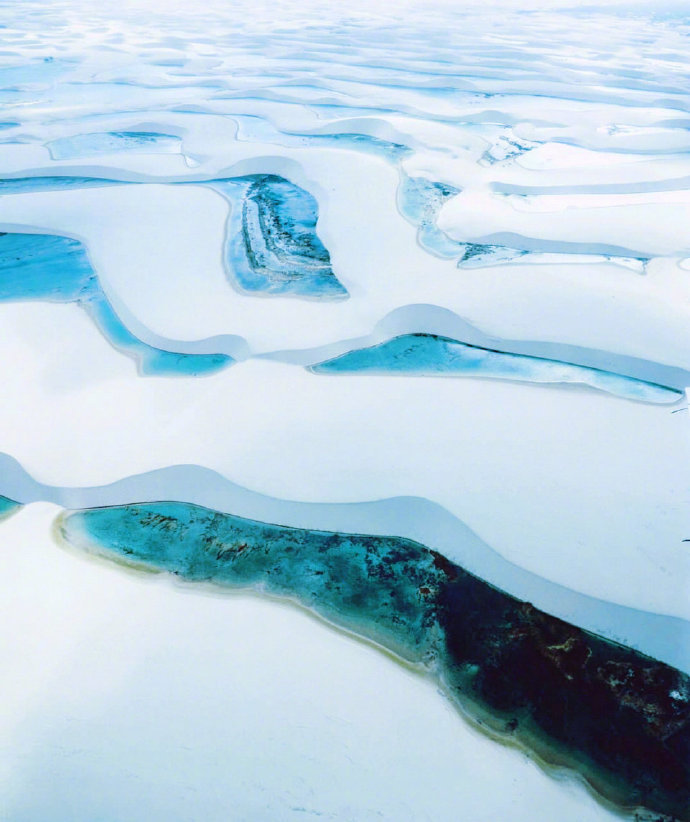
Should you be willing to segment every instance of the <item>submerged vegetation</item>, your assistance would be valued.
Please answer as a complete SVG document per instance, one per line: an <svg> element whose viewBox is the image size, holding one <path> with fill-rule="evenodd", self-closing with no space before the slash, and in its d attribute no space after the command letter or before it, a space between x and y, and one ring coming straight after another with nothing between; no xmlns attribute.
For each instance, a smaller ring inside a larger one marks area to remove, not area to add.
<svg viewBox="0 0 690 822"><path fill-rule="evenodd" d="M343 299L349 295L333 272L329 253L316 232L318 204L312 195L284 178L273 175L256 175L215 182L212 186L230 201L232 211L229 222L225 256L228 276L233 284L243 292L260 295L304 297L314 299Z"/></svg>
<svg viewBox="0 0 690 822"><path fill-rule="evenodd" d="M252 589L299 602L332 623L383 646L407 661L421 665L441 680L456 704L492 733L515 740L546 763L569 766L605 798L626 810L640 807L685 820L690 808L690 678L672 667L555 618L483 582L437 552L407 538L325 532L264 523L184 503L163 502L88 509L63 515L58 522L59 538L74 546L139 569L169 572L186 581Z"/></svg>

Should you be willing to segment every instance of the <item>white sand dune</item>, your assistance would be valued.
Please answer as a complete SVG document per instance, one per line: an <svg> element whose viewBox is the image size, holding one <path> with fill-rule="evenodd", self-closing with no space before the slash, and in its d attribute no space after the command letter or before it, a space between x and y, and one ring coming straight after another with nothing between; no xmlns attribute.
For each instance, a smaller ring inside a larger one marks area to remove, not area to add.
<svg viewBox="0 0 690 822"><path fill-rule="evenodd" d="M12 301L0 304L0 493L30 504L0 524L4 631L0 652L0 816L4 822L305 819L372 820L605 820L613 816L572 779L552 780L525 758L475 734L428 683L378 653L284 605L244 596L215 597L122 571L57 548L49 527L60 508L169 496L300 526L403 534L425 542L495 583L575 622L687 668L690 454L687 400L659 407L580 387L491 380L312 374L304 367L399 334L436 334L491 348L593 367L677 389L690 386L690 104L686 4L494 2L321 0L190 4L181 0L30 0L3 6L0 36L0 232L51 233L82 240L109 303L130 332L149 345L183 353L227 353L240 362L210 377L145 377L105 340L79 305ZM229 201L208 183L221 177L280 175L313 196L319 208L316 229L348 298L332 301L240 293L226 261ZM445 249L444 259L419 245L420 225L399 210L400 182L416 176L448 187L442 203L416 208ZM2 181L52 177L113 179L123 184L60 190L2 187Z"/></svg>
<svg viewBox="0 0 690 822"><path fill-rule="evenodd" d="M56 506L35 503L3 525L3 536L14 548L2 551L0 562L3 582L2 607L11 618L12 631L5 632L0 644L5 671L0 709L0 782L4 819L39 820L59 815L80 822L104 819L151 820L302 819L311 815L329 819L447 821L456 819L459 810L478 820L492 814L550 822L554 806L564 822L600 822L615 818L573 781L553 781L521 753L496 744L472 729L430 683L373 648L328 628L294 607L248 596L197 594L159 579L135 576L56 548L48 533Z"/></svg>

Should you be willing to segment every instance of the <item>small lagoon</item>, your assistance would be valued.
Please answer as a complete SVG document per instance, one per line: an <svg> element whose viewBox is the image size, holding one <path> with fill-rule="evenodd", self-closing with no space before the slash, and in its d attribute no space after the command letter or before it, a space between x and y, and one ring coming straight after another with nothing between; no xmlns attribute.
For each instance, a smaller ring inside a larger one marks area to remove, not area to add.
<svg viewBox="0 0 690 822"><path fill-rule="evenodd" d="M233 358L225 354L189 354L160 349L145 343L128 330L114 311L103 290L82 243L68 237L44 234L2 233L0 237L0 302L35 300L78 304L87 311L111 345L136 360L142 374L154 376L176 375L185 376L199 376L213 373L233 363Z"/></svg>
<svg viewBox="0 0 690 822"><path fill-rule="evenodd" d="M359 374L495 378L535 383L569 383L586 385L624 398L653 403L675 403L683 396L680 392L668 387L597 369L542 358L487 349L444 337L422 333L401 335L374 346L358 349L308 367L315 374Z"/></svg>

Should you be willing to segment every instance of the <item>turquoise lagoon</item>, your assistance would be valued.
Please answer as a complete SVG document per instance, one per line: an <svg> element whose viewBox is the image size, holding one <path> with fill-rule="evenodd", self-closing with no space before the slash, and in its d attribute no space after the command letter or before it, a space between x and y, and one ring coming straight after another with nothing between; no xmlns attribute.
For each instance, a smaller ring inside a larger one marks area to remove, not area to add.
<svg viewBox="0 0 690 822"><path fill-rule="evenodd" d="M83 244L76 240L63 236L43 234L1 233L0 238L0 302L35 300L78 304L87 311L109 342L117 349L136 359L143 374L198 376L215 372L231 364L235 361L227 354L188 354L165 350L149 345L132 334L120 320L103 291Z"/></svg>
<svg viewBox="0 0 690 822"><path fill-rule="evenodd" d="M553 617L473 576L438 552L407 538L310 530L256 521L181 502L162 502L87 509L60 515L55 532L69 545L139 570L167 572L187 582L248 589L295 601L329 621L387 649L439 679L457 707L495 736L513 741L534 752L543 764L569 767L581 775L597 793L623 807L641 806L656 812L681 817L690 802L690 677L670 666Z"/></svg>
<svg viewBox="0 0 690 822"><path fill-rule="evenodd" d="M510 353L475 346L444 337L427 334L405 334L379 344L351 351L309 367L316 374L361 374L459 377L463 376L484 377L543 383L567 383L582 384L630 399L656 403L674 403L683 395L675 389L601 370L537 357Z"/></svg>

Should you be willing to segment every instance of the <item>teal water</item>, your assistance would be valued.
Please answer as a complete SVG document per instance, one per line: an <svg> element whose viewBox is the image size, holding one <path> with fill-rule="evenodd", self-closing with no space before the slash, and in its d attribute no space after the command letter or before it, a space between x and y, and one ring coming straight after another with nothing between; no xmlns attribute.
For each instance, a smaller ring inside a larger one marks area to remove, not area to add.
<svg viewBox="0 0 690 822"><path fill-rule="evenodd" d="M254 115L241 115L233 114L232 119L236 120L240 128L238 139L251 142L266 142L291 147L315 146L351 150L380 157L391 162L397 162L413 153L409 146L362 133L343 131L331 134L324 134L279 130L267 119ZM357 112L348 111L348 114L354 115L363 113L369 117L372 113L371 109Z"/></svg>
<svg viewBox="0 0 690 822"><path fill-rule="evenodd" d="M78 304L86 310L109 342L118 350L134 358L143 374L161 376L169 375L196 376L213 373L235 362L226 354L187 354L160 349L149 345L135 336L126 328L113 309L103 291L83 245L76 240L62 236L38 234L0 233L0 302L39 300Z"/></svg>
<svg viewBox="0 0 690 822"><path fill-rule="evenodd" d="M0 179L0 195L9 194L29 193L43 191L54 191L98 187L122 184L120 181L108 179L76 176L38 176L36 177L12 178Z"/></svg>
<svg viewBox="0 0 690 822"><path fill-rule="evenodd" d="M90 133L61 138L48 142L46 146L55 160L70 159L94 155L118 152L143 153L180 153L182 142L180 138L176 136L154 132L123 131L118 132Z"/></svg>
<svg viewBox="0 0 690 822"><path fill-rule="evenodd" d="M197 354L169 351L151 346L143 342L125 327L106 298L102 294L84 303L84 307L112 345L124 353L129 355L138 361L140 372L148 376L201 376L213 374L233 364L235 360L229 355L221 353Z"/></svg>
<svg viewBox="0 0 690 822"><path fill-rule="evenodd" d="M244 293L262 296L290 296L322 300L348 298L348 292L333 272L329 253L317 233L318 204L310 193L284 178L273 175L254 175L210 181L179 182L172 185L205 185L220 193L230 206L223 257L227 276L232 285ZM128 184L120 181L101 178L48 176L0 180L0 195L97 187ZM198 359L194 368L215 370L217 355L212 360ZM183 370L192 365L185 358ZM149 361L155 358L147 352ZM168 365L173 372L176 366ZM199 357L206 355L184 355Z"/></svg>
<svg viewBox="0 0 690 822"><path fill-rule="evenodd" d="M398 538L342 534L280 526L216 512L187 503L165 502L92 509L68 514L61 524L65 540L110 558L153 569L164 570L188 580L259 589L272 595L296 599L327 618L384 644L407 659L420 661L430 653L432 643L430 614L418 589L433 568L433 558L422 545ZM392 573L392 563L402 563L406 574L400 575ZM362 616L376 619L363 629Z"/></svg>
<svg viewBox="0 0 690 822"><path fill-rule="evenodd" d="M512 261L526 255L528 251L497 245L468 243L459 245L463 253L457 264L457 268L474 268L497 264Z"/></svg>
<svg viewBox="0 0 690 822"><path fill-rule="evenodd" d="M499 737L512 738L545 762L577 770L599 793L623 807L641 806L682 817L690 797L690 678L669 666L559 620L483 582L437 552L407 538L318 531L260 522L180 502L159 502L90 509L63 514L55 524L60 538L74 547L142 570L165 571L189 582L243 588L296 601L336 625L375 642L435 675L467 714Z"/></svg>
<svg viewBox="0 0 690 822"><path fill-rule="evenodd" d="M392 162L397 162L412 155L413 151L406 145L365 134L341 132L337 134L327 135L312 135L311 139L315 145L348 149L377 156Z"/></svg>
<svg viewBox="0 0 690 822"><path fill-rule="evenodd" d="M402 171L397 197L398 207L402 215L410 222L418 228L417 239L422 248L437 256L446 259L456 258L463 253L464 245L453 240L437 227L436 218L444 203L459 193L460 189L448 184L432 181L422 177L410 177Z"/></svg>
<svg viewBox="0 0 690 822"><path fill-rule="evenodd" d="M402 374L414 376L464 376L483 377L542 383L571 383L587 385L625 398L654 403L674 403L682 397L681 393L671 388L592 368L530 356L503 352L470 345L444 337L424 334L409 334L398 336L378 345L352 351L310 367L311 371L318 374Z"/></svg>
<svg viewBox="0 0 690 822"><path fill-rule="evenodd" d="M7 518L18 511L22 506L21 504L4 496L0 495L0 521Z"/></svg>
<svg viewBox="0 0 690 822"><path fill-rule="evenodd" d="M274 175L257 175L249 177L215 181L210 185L227 199L231 208L226 235L225 257L226 269L232 284L245 293L272 296L293 296L314 299L344 299L349 295L332 270L329 253L316 232L319 205L311 194L285 179Z"/></svg>

